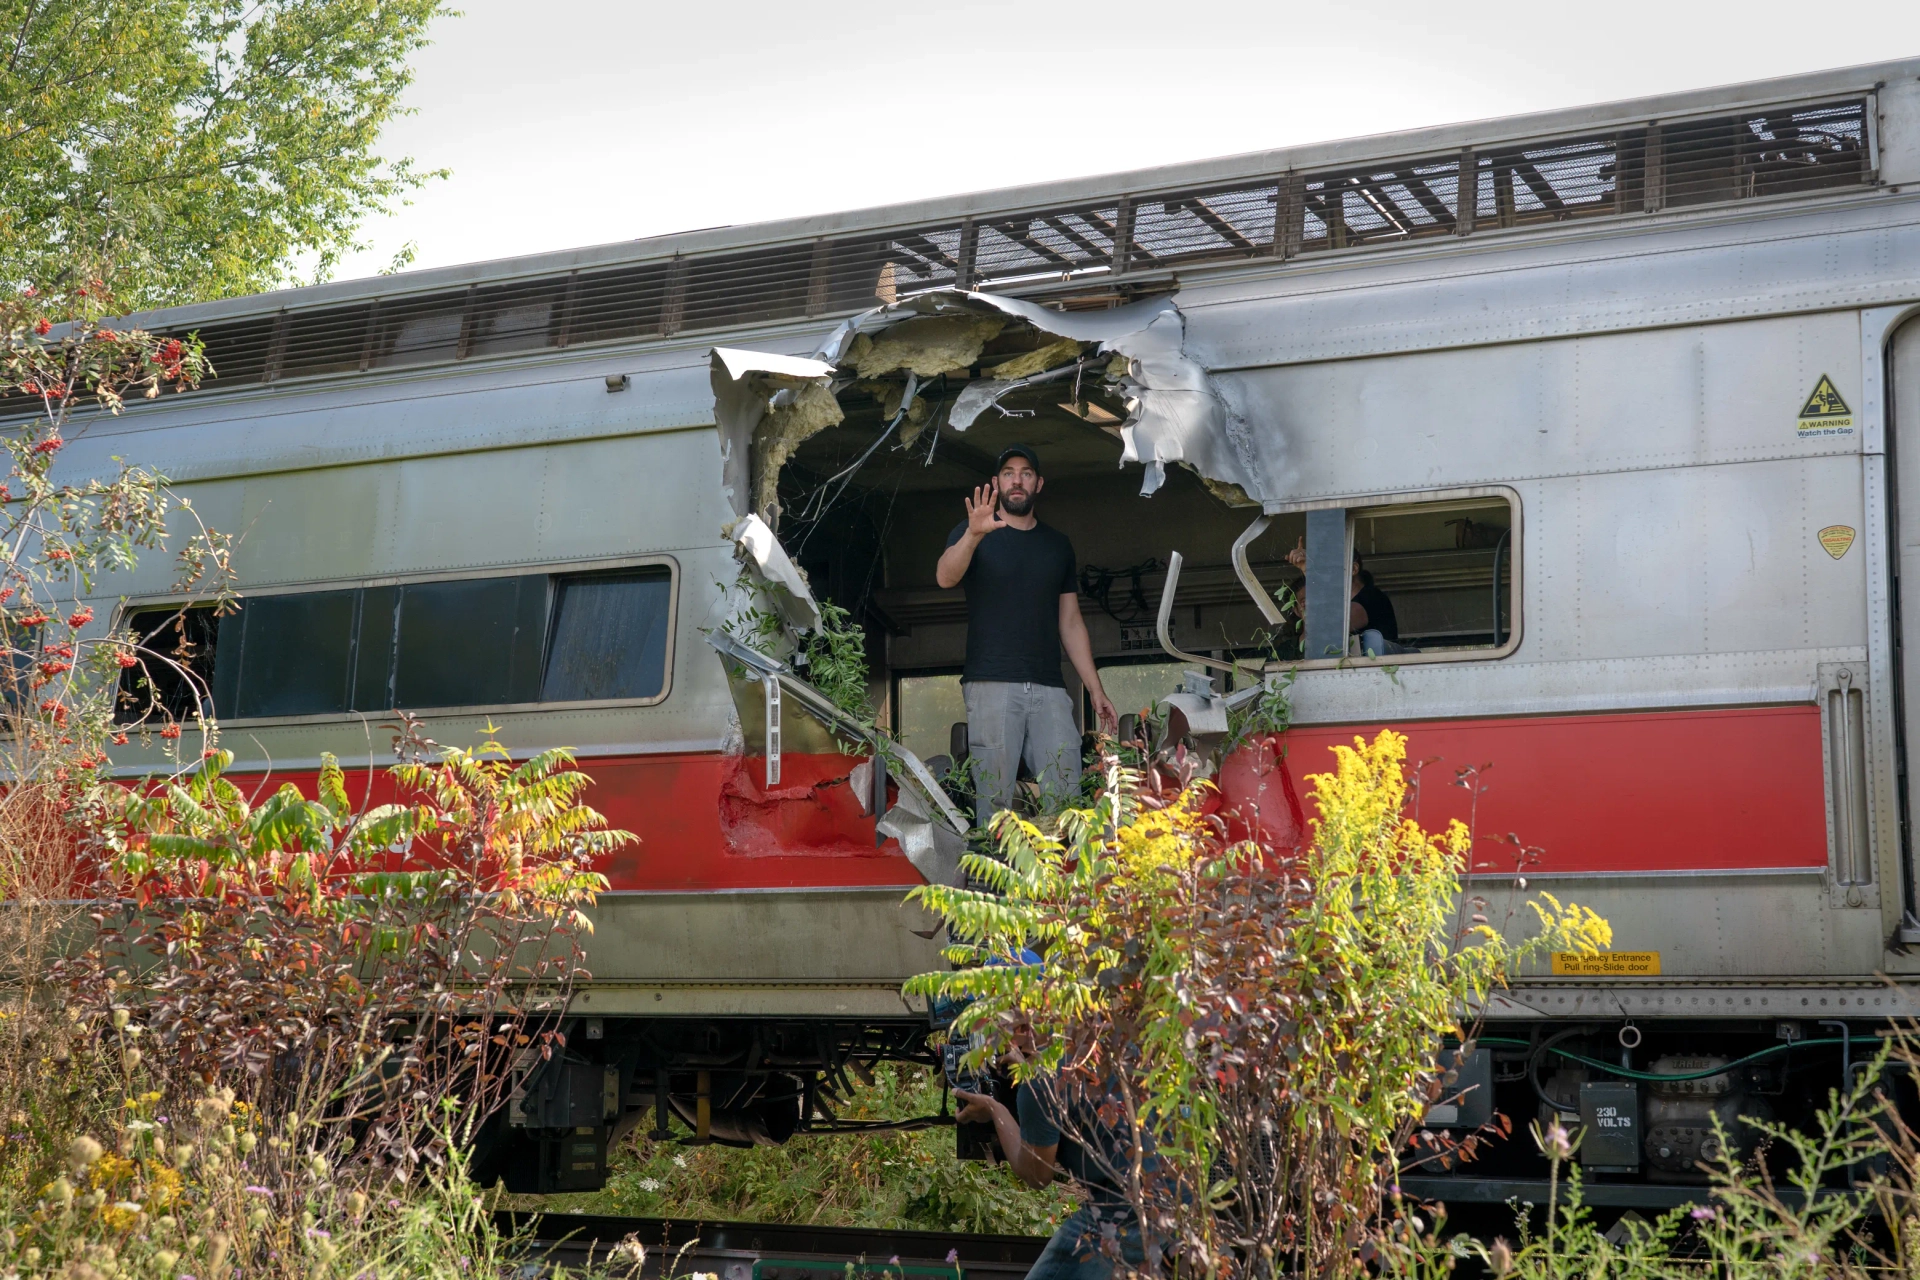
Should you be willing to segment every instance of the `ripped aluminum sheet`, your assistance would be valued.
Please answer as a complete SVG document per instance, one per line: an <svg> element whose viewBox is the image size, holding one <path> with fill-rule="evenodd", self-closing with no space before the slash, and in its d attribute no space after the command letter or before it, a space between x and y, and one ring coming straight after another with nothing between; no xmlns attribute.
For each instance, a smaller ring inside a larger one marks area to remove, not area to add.
<svg viewBox="0 0 1920 1280"><path fill-rule="evenodd" d="M710 383L714 397L715 422L721 438L724 492L737 514L746 515L749 510L752 461L750 451L755 428L774 406L810 383L828 387L836 369L830 364L815 359L717 346L710 351Z"/></svg>
<svg viewBox="0 0 1920 1280"><path fill-rule="evenodd" d="M820 610L807 582L767 524L757 515L749 514L733 525L732 536L736 546L767 588L769 599L786 624L800 630L818 629L822 620Z"/></svg>
<svg viewBox="0 0 1920 1280"><path fill-rule="evenodd" d="M961 860L967 848L965 837L933 814L926 795L916 787L901 785L895 803L876 825L879 832L896 840L905 856L930 884L957 886L962 885Z"/></svg>
<svg viewBox="0 0 1920 1280"><path fill-rule="evenodd" d="M885 747L890 762L905 768L890 770L897 787L895 804L876 825L881 834L895 838L910 863L932 884L960 884L960 861L966 850L967 821L920 758L895 742ZM748 668L755 679L775 681L808 713L848 739L860 739L879 749L873 730L847 714L776 659L762 653L720 630L707 633L710 646ZM853 768L851 782L856 796L865 796L872 765L864 760Z"/></svg>
<svg viewBox="0 0 1920 1280"><path fill-rule="evenodd" d="M1238 486L1257 501L1270 496L1247 425L1204 368L1185 352L1185 319L1171 295L1098 312L1059 312L1019 299L948 289L931 291L865 312L842 323L815 351L816 360L831 367L844 357L857 335L877 331L916 316L964 313L1007 315L1055 337L1098 345L1100 353L1125 356L1129 366L1116 385L1129 410L1120 427L1124 448L1121 463L1136 462L1144 467L1142 495L1152 495L1164 482L1166 464L1182 461L1210 479ZM961 432L1009 391L1049 377L1045 372L1020 381L982 380L962 390L949 416L949 425Z"/></svg>
<svg viewBox="0 0 1920 1280"><path fill-rule="evenodd" d="M1168 462L1185 462L1208 479L1239 487L1258 501L1271 497L1248 426L1203 366L1187 354L1187 319L1169 295L1101 311L1054 311L1022 299L952 290L933 290L844 319L815 350L812 359L727 347L712 348L713 421L720 426L727 488L735 510L746 510L752 432L777 395L790 395L807 381L827 386L856 338L907 320L934 315L1002 315L1027 322L1050 336L1098 345L1101 354L1127 356L1127 369L1115 382L1128 413L1119 425L1122 465L1136 461L1145 469L1139 492L1148 496L1165 483ZM1006 393L1059 374L1054 370L1019 380L980 380L959 394L947 424L961 433Z"/></svg>

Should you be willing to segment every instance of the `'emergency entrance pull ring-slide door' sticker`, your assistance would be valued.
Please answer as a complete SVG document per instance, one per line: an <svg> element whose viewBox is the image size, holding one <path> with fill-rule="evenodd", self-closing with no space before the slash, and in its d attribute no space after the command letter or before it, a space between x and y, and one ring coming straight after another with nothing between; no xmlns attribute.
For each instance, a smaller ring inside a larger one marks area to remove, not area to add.
<svg viewBox="0 0 1920 1280"><path fill-rule="evenodd" d="M1566 952L1554 952L1551 956L1551 971L1554 976L1606 977L1655 977L1661 974L1660 952L1627 952L1603 951L1590 955Z"/></svg>
<svg viewBox="0 0 1920 1280"><path fill-rule="evenodd" d="M1844 435L1853 433L1854 422L1852 413L1829 376L1823 373L1800 411L1797 421L1798 434L1802 437L1818 435Z"/></svg>

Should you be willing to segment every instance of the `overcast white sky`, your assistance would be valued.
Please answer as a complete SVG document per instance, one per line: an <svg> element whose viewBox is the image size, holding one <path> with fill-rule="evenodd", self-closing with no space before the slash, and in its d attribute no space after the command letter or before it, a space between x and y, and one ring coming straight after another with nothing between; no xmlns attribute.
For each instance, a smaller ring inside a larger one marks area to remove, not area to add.
<svg viewBox="0 0 1920 1280"><path fill-rule="evenodd" d="M454 173L417 194L412 206L363 228L372 247L343 264L339 278L377 273L411 240L423 268L768 219L1755 79L1920 54L1920 1L1858 0L1842 4L1629 0L1448 3L1132 0L1070 5L1051 0L980 2L727 3L717 0L456 0L465 14L439 23L408 98L417 113L392 125L384 149Z"/></svg>

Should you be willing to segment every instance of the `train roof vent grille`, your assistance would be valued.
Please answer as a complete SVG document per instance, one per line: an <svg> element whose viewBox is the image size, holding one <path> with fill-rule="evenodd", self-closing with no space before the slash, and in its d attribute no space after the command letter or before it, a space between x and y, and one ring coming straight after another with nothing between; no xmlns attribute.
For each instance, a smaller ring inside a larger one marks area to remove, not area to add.
<svg viewBox="0 0 1920 1280"><path fill-rule="evenodd" d="M1664 208L1795 193L1862 183L1869 175L1865 102L1855 101L1807 108L1766 111L1721 119L1664 125L1659 129L1664 171Z"/></svg>
<svg viewBox="0 0 1920 1280"><path fill-rule="evenodd" d="M352 372L363 368L372 335L369 330L378 322L380 304L360 304L351 306L292 312L287 315L284 333L277 338L281 356L276 366L269 362L273 376L293 377ZM217 371L221 353L210 348L208 353Z"/></svg>
<svg viewBox="0 0 1920 1280"><path fill-rule="evenodd" d="M563 281L568 300L561 324L564 335L555 342L567 345L653 336L661 333L670 271L667 263L657 262L635 266L583 273Z"/></svg>
<svg viewBox="0 0 1920 1280"><path fill-rule="evenodd" d="M1192 264L1300 254L1863 185L1872 180L1865 100L1855 99L1676 122L1649 122L1589 135L1510 144L1331 170L1314 170L851 237L701 255L209 325L201 332L219 376L210 389L287 378L447 362L482 356L850 313L925 289L956 284L991 290L1085 275L1118 276Z"/></svg>
<svg viewBox="0 0 1920 1280"><path fill-rule="evenodd" d="M1865 102L1853 101L1700 120L1629 127L1601 135L1492 148L1304 177L1298 232L1302 252L1473 231L1513 227L1861 185L1873 176L1867 157ZM1463 226L1460 197L1463 176L1470 171L1473 207Z"/></svg>

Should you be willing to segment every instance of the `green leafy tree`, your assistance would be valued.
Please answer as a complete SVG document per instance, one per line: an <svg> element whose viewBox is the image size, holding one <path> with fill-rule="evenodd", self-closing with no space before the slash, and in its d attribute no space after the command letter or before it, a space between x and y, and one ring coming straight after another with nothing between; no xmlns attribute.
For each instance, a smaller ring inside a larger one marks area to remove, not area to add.
<svg viewBox="0 0 1920 1280"><path fill-rule="evenodd" d="M399 97L411 78L408 57L425 43L430 21L446 12L439 0L0 0L0 194L0 281L16 287L107 261L117 265L123 302L136 309L261 291L288 283L296 258L315 254L322 274L352 247L357 226L436 175L376 152L382 126L403 112Z"/></svg>

